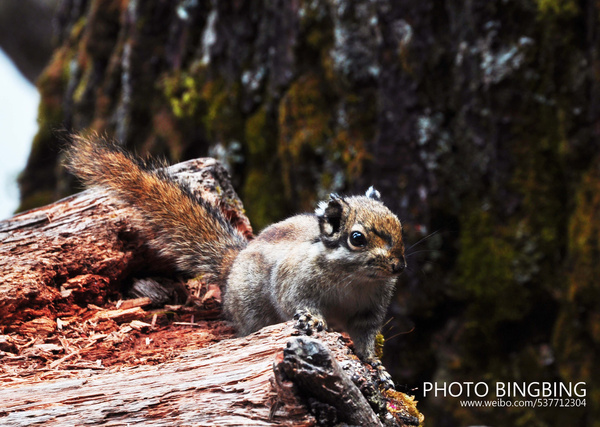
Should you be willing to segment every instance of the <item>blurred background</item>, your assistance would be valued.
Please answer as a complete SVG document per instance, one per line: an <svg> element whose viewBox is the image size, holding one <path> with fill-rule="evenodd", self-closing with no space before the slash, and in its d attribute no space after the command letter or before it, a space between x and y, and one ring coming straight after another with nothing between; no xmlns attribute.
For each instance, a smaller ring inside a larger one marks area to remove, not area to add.
<svg viewBox="0 0 600 427"><path fill-rule="evenodd" d="M25 166L33 137L37 132L37 109L40 98L34 84L52 54L52 18L58 2L53 0L47 1L10 1L0 2L0 220L9 217L19 206L19 194L17 184L17 176Z"/></svg>
<svg viewBox="0 0 600 427"><path fill-rule="evenodd" d="M0 175L12 177L28 155L19 177L19 211L49 203L78 189L75 183L59 166L61 132L94 129L116 137L127 147L178 161L210 154L227 164L255 230L298 211L309 211L330 192L355 193L374 185L404 223L410 270L403 275L385 329L384 361L402 390L416 394L428 426L496 425L501 426L600 426L600 402L600 3L592 0L269 0L242 1L4 0L0 4L0 46L27 81L36 82L41 101L21 79L4 76L9 65L1 62ZM457 398L422 398L423 381L452 382L587 382L586 406L575 408L463 408ZM30 130L36 113L39 127Z"/></svg>

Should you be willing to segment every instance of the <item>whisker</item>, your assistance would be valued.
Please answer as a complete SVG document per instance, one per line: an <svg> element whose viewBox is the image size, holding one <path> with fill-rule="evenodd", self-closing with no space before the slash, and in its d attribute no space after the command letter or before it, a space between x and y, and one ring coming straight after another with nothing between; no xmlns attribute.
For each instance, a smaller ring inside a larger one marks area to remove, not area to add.
<svg viewBox="0 0 600 427"><path fill-rule="evenodd" d="M389 318L381 327L382 330L385 326L386 326L392 321L394 320L394 317L393 316Z"/></svg>
<svg viewBox="0 0 600 427"><path fill-rule="evenodd" d="M407 251L411 249L419 244L440 232L443 229L439 229L422 238L420 240L413 244L405 250Z"/></svg>
<svg viewBox="0 0 600 427"><path fill-rule="evenodd" d="M425 249L424 250L420 250L406 254L405 257L408 258L416 254L424 252L441 252L438 250L433 249L429 250Z"/></svg>

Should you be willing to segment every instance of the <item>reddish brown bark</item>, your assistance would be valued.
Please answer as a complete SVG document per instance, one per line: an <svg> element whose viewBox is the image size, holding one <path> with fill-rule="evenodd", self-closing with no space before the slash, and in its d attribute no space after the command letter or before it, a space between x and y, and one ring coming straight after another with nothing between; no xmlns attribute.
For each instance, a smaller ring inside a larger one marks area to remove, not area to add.
<svg viewBox="0 0 600 427"><path fill-rule="evenodd" d="M340 422L358 422L362 425L413 425L418 421L414 407L404 406L402 401L385 398L373 387L372 373L348 349L348 340L337 333L320 332L316 338L297 337L292 322L267 327L247 337L227 339L203 348L183 352L166 362L153 366L114 366L109 370L100 363L80 370L70 378L51 381L27 380L0 390L0 423L15 426L28 426L39 422L47 426L88 424L99 425L167 425L226 426L253 425L276 426L310 426ZM383 408L379 415L385 419L383 424L365 398L365 393L372 403L378 399ZM307 345L315 347L318 353L296 350ZM59 377L57 365L66 362L64 357L52 366ZM392 401L395 410L387 412Z"/></svg>
<svg viewBox="0 0 600 427"><path fill-rule="evenodd" d="M135 225L136 212L133 208L116 204L106 192L99 190L88 190L55 203L20 214L0 223L0 330L13 327L17 323L41 316L53 318L62 311L73 311L69 308L73 303L84 307L88 303L100 305L121 292L120 285L131 274L140 270L156 271L161 265L155 251L148 247L144 235ZM242 210L242 205L230 184L227 173L221 165L212 158L193 160L173 166L169 169L176 178L187 182L194 192L218 205L230 220L248 236L252 233L250 225ZM164 269L169 270L165 263Z"/></svg>

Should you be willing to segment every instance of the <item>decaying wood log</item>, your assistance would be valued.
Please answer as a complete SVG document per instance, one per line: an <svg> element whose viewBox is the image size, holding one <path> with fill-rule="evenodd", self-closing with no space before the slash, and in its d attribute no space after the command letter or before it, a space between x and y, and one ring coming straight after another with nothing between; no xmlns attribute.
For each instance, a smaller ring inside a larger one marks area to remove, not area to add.
<svg viewBox="0 0 600 427"><path fill-rule="evenodd" d="M358 423L363 426L382 425L375 413L349 376L369 377L363 372L364 366L348 351L347 340L337 333L318 333L318 340L294 336L293 322L266 327L251 336L225 340L203 349L184 353L169 362L154 366L146 366L114 372L95 372L81 378L42 382L0 389L0 424L15 426L46 425L123 425L274 426L278 425L301 426L316 426L318 421L307 407L312 407L317 415L323 407L327 407L331 423L341 421ZM405 425L397 418L390 416L385 425ZM414 418L414 408L406 407L401 414ZM319 351L297 351L310 345Z"/></svg>
<svg viewBox="0 0 600 427"><path fill-rule="evenodd" d="M20 214L0 223L0 330L17 322L41 316L54 317L61 309L61 305L74 302L83 306L88 303L99 304L106 302L108 296L117 292L120 282L137 270L150 270L156 267L158 257L146 244L146 240L131 220L138 216L133 208L115 203L107 193L101 190L88 190L50 205ZM252 233L249 222L243 213L242 205L232 187L225 169L214 159L207 158L193 160L169 167L169 171L176 179L187 182L193 192L218 205L231 222L249 237Z"/></svg>
<svg viewBox="0 0 600 427"><path fill-rule="evenodd" d="M233 338L233 330L222 321L197 319L214 319L222 313L220 288L193 278L186 283L187 304L167 304L171 290L178 288L171 276L160 283L150 277L132 278L136 272L156 270L156 265L168 272L168 260L159 260L156 250L145 244L151 236L138 229L135 209L115 203L110 194L101 190L89 190L42 208L32 210L0 223L0 383L0 425L103 425L302 426L347 424L396 426L418 425L421 419L412 399L401 393L379 390L376 371L359 360L351 351L350 339L335 332L321 332L310 338L299 336L292 322L270 326L244 338ZM218 206L239 230L250 236L252 230L224 169L214 159L199 159L170 167L171 174L189 184L194 192ZM122 284L126 279L131 285L128 300L124 298Z"/></svg>
<svg viewBox="0 0 600 427"><path fill-rule="evenodd" d="M276 325L249 337L222 341L208 348L186 353L167 363L112 373L99 373L83 378L41 383L0 390L0 424L13 426L44 425L210 425L230 426L249 425L315 425L314 420L298 402L279 407L270 421L270 408L276 400L276 392L270 383L275 355L283 349L290 334L290 326Z"/></svg>

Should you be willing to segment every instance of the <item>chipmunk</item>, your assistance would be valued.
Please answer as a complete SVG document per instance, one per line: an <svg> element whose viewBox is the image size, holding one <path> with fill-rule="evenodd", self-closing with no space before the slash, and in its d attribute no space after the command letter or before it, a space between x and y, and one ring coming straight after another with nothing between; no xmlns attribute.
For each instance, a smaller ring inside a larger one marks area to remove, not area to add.
<svg viewBox="0 0 600 427"><path fill-rule="evenodd" d="M374 344L392 295L397 278L406 266L401 221L381 202L379 192L372 187L362 196L343 197L332 193L328 200L320 202L314 214L300 214L270 226L249 242L225 219L218 209L201 199L196 198L184 185L177 183L155 163L143 161L101 137L75 136L65 155L67 168L89 186L101 186L107 188L120 200L135 207L140 213L145 225L156 234L155 246L165 255L174 260L179 270L194 275L200 275L224 287L224 312L241 335L247 335L265 326L296 318L301 329L330 327L348 332L353 341L358 357L371 363L375 362Z"/></svg>

